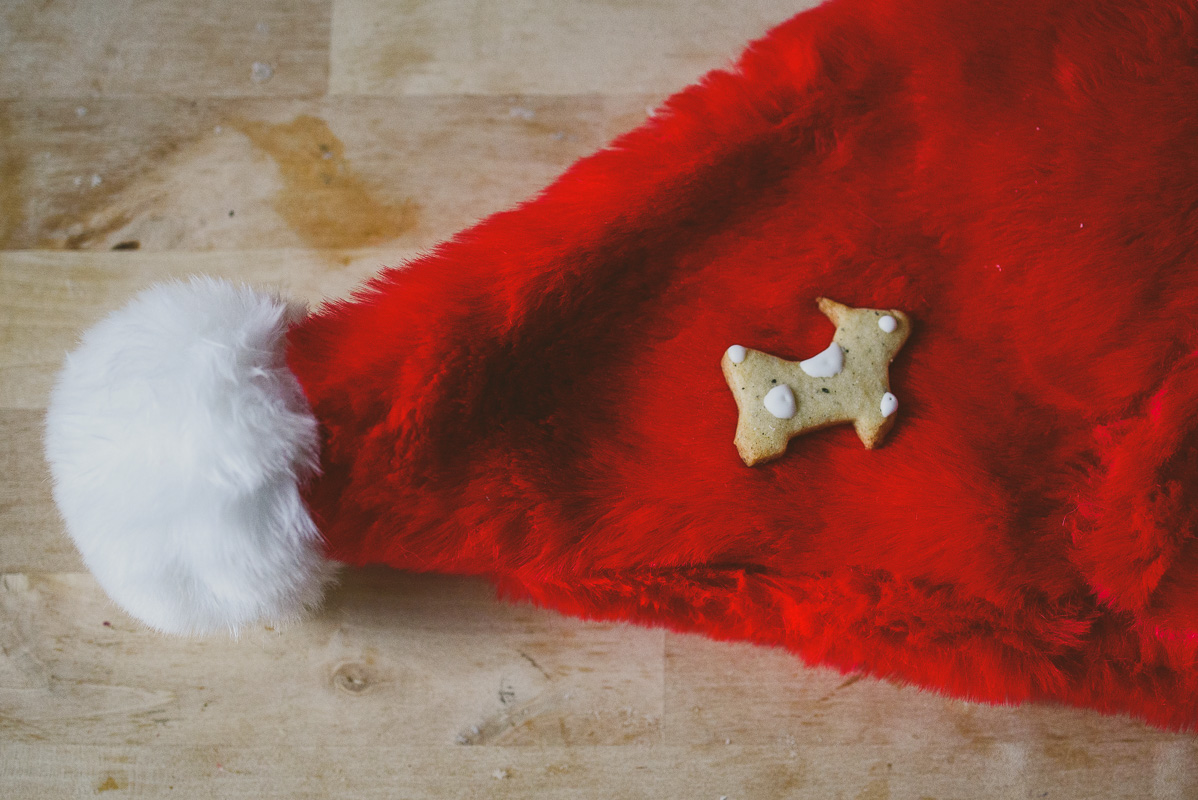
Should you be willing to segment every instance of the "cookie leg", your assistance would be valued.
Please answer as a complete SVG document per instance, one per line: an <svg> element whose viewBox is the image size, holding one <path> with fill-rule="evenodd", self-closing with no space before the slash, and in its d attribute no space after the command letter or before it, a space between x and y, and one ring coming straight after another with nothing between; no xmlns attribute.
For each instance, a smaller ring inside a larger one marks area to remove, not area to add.
<svg viewBox="0 0 1198 800"><path fill-rule="evenodd" d="M763 436L761 432L747 428L743 424L738 426L737 432L734 442L741 457L745 464L749 466L778 458L785 453L789 437L783 434Z"/></svg>
<svg viewBox="0 0 1198 800"><path fill-rule="evenodd" d="M860 418L854 421L854 427L861 441L867 449L872 449L879 444L893 425L893 417L881 418L871 417L869 418Z"/></svg>

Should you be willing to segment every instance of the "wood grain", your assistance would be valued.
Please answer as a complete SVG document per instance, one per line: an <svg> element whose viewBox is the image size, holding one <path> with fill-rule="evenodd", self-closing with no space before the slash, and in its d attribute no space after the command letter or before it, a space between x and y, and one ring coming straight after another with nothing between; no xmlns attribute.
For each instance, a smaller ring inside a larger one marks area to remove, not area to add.
<svg viewBox="0 0 1198 800"><path fill-rule="evenodd" d="M130 252L66 253L39 251L0 253L0 333L6 345L0 352L0 409L44 410L56 370L82 330L125 302L136 292L156 281L203 274L251 283L316 305L323 297L341 297L383 265L399 265L416 253L398 246L386 249L363 249L332 252L301 249L221 252Z"/></svg>
<svg viewBox="0 0 1198 800"><path fill-rule="evenodd" d="M723 0L683 0L568 2L553 0L511 0L502 4L477 0L411 1L398 3L383 0L338 0L334 5L331 52L330 93L360 95L628 93L674 92L704 72L727 65L749 41L796 13L817 3L807 0L785 3L774 0L748 0L731 5Z"/></svg>
<svg viewBox="0 0 1198 800"><path fill-rule="evenodd" d="M1159 763L1158 769L1175 775L1177 792L1186 787L1198 788L1194 766L1198 748L1191 736L1159 732L1127 718L1101 717L1089 711L1048 705L1001 707L953 700L864 677L806 668L788 652L742 644L729 646L697 637L667 635L664 737L670 744L772 746L786 743L799 753L813 745L844 751L870 751L890 765L883 774L888 775L900 764L920 763L923 776L947 781L949 797L965 786L953 781L967 775L1007 792L1016 784L1032 794L1011 793L1000 796L1037 796L1034 787L1074 786L1075 796L1103 796L1104 788L1127 783L1128 795L1166 791L1156 784L1156 772L1143 770L1144 765ZM993 768L996 761L1019 773L1009 784Z"/></svg>
<svg viewBox="0 0 1198 800"><path fill-rule="evenodd" d="M654 95L576 97L272 100L97 99L84 101L0 101L0 148L10 180L0 191L6 222L0 229L0 249L44 248L106 250L123 245L144 250L196 251L277 248L332 249L394 243L398 247L430 247L485 215L504 209L539 190L575 160L643 121Z"/></svg>
<svg viewBox="0 0 1198 800"><path fill-rule="evenodd" d="M332 740L346 747L370 747L402 730L404 743L460 749L484 745L626 745L661 742L663 632L610 624L582 623L529 607L494 603L490 590L479 583L439 577L408 576L381 570L351 572L329 595L323 612L306 624L282 630L266 627L245 632L237 640L166 638L143 629L112 607L90 577L82 574L10 575L4 579L3 684L0 688L0 714L6 741L37 742L50 735L59 745L119 742L129 746L253 744L259 729L292 746L315 747Z"/></svg>
<svg viewBox="0 0 1198 800"><path fill-rule="evenodd" d="M619 625L581 622L522 605L496 604L487 587L474 581L361 569L347 574L317 619L288 629L249 630L238 641L168 639L146 632L111 607L88 575L8 575L0 583L4 625L0 629L0 731L5 765L0 775L11 787L46 788L82 795L108 783L152 797L165 790L271 796L332 788L346 796L391 796L388 781L402 775L411 797L505 796L622 797L861 797L1036 797L1040 796L1183 798L1197 788L1192 738L1146 730L1137 724L1064 709L984 707L801 667L784 653ZM47 767L66 764L45 783Z"/></svg>
<svg viewBox="0 0 1198 800"><path fill-rule="evenodd" d="M994 755L942 760L931 774L915 761L892 760L895 754L862 747L851 760L837 747L812 747L793 757L786 749L763 747L641 747L445 748L380 742L363 747L344 747L334 741L317 748L280 743L272 746L165 746L136 750L112 745L0 745L0 777L17 797L105 797L352 798L356 799L435 798L540 800L551 798L685 799L788 798L795 800L938 800L957 798L1100 798L1104 800L1183 800L1193 795L1173 786L1174 765L1188 755L1168 746L1159 750L1161 769L1129 776L1117 784L1078 783L1056 773L1053 762L1028 756L1024 746L1013 745Z"/></svg>
<svg viewBox="0 0 1198 800"><path fill-rule="evenodd" d="M531 0L494 4L465 0L270 0L251 4L222 0L17 0L0 8L0 797L718 798L1185 798L1198 796L1198 753L1193 736L1163 733L1126 719L1058 707L991 708L802 664L786 652L628 626L592 623L497 600L477 581L347 569L321 612L284 630L259 627L234 638L173 639L145 631L108 602L62 531L41 451L42 418L56 370L82 330L152 282L202 273L238 279L314 303L345 294L381 266L401 264L471 223L533 194L573 162L640 122L664 96L731 58L745 42L809 4L809 0L594 2ZM253 63L270 65L270 77L253 80Z"/></svg>
<svg viewBox="0 0 1198 800"><path fill-rule="evenodd" d="M0 97L46 98L55 97L82 98L117 95L147 95L191 98L200 97L321 95L327 90L332 0L263 0L249 4L235 0L105 0L101 3L90 0L10 0L0 5Z"/></svg>
<svg viewBox="0 0 1198 800"><path fill-rule="evenodd" d="M42 457L42 412L38 410L21 410L0 409L0 440L4 445L0 452L0 505L0 574L39 571L78 571L84 568L80 557L64 532L53 504L49 471Z"/></svg>

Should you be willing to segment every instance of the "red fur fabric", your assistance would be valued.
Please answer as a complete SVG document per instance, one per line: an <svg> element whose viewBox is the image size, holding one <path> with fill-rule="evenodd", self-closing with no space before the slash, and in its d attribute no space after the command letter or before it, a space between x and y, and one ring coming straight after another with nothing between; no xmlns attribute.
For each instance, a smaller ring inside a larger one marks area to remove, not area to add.
<svg viewBox="0 0 1198 800"><path fill-rule="evenodd" d="M1198 6L1181 0L1020 0L1011 4L954 0L833 0L778 27L737 62L670 99L646 124L573 167L533 201L486 220L409 265L383 272L350 300L327 305L291 333L291 361L323 426L323 476L306 493L335 560L489 577L504 594L586 617L626 620L787 647L805 659L991 702L1046 700L1136 715L1166 728L1198 725L1198 215ZM781 460L746 468L733 445L738 411L719 368L724 349L736 343L796 360L821 352L834 331L814 302L822 294L853 306L903 308L915 331L890 370L900 417L880 449L865 451L850 425L795 438Z"/></svg>

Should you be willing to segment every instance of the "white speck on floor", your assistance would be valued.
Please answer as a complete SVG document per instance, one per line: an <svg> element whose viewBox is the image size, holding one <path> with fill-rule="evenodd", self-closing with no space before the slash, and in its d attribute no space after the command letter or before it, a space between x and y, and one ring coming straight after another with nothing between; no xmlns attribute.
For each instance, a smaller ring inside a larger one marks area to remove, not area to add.
<svg viewBox="0 0 1198 800"><path fill-rule="evenodd" d="M531 109L523 107L512 107L509 111L509 117L518 118L526 120L532 120L535 116L535 111Z"/></svg>
<svg viewBox="0 0 1198 800"><path fill-rule="evenodd" d="M88 113L88 109L83 106L79 106L75 108L75 115L80 118L84 117Z"/></svg>
<svg viewBox="0 0 1198 800"><path fill-rule="evenodd" d="M93 174L90 179L90 184L92 188L99 186L102 182L101 176L97 174Z"/></svg>
<svg viewBox="0 0 1198 800"><path fill-rule="evenodd" d="M271 79L274 73L273 67L269 64L262 62L254 62L251 71L251 78L256 83L263 83Z"/></svg>

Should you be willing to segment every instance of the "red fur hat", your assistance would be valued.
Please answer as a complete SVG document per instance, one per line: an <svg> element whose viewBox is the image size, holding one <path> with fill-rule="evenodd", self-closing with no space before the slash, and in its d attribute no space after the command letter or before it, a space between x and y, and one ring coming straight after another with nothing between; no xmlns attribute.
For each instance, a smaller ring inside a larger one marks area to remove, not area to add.
<svg viewBox="0 0 1198 800"><path fill-rule="evenodd" d="M106 590L132 614L165 631L198 632L292 614L318 602L329 561L487 577L503 594L587 617L628 620L787 647L806 659L991 702L1048 700L1137 715L1163 727L1198 724L1198 8L1180 0L1021 0L1015 4L942 0L833 0L778 27L737 62L668 100L646 124L574 166L542 194L308 314L268 295L208 280L151 289L88 333L62 373L50 406L47 441L59 505L80 550ZM906 343L889 367L890 431L873 450L846 424L794 437L782 457L747 467L734 444L739 408L720 367L730 344L797 361L824 351L835 329L815 303L823 295L853 307L902 311Z"/></svg>

